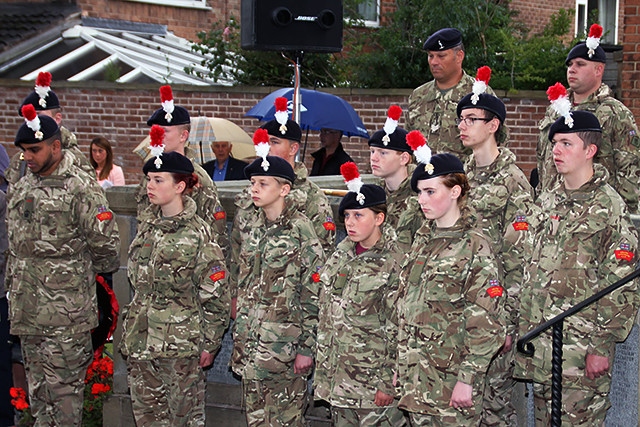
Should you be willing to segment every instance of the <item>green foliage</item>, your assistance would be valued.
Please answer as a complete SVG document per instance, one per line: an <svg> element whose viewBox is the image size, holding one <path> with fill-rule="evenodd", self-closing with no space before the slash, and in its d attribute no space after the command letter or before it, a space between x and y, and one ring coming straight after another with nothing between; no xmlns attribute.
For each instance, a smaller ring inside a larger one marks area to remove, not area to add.
<svg viewBox="0 0 640 427"><path fill-rule="evenodd" d="M560 10L553 15L542 34L532 34L509 8L508 0L397 0L397 10L386 17L384 25L376 28L365 27L356 5L363 0L344 0L345 23L343 44L346 50L339 54L306 54L302 62L301 73L302 87L343 86L365 88L414 88L431 79L426 52L422 48L426 39L439 28L454 27L461 30L465 46L464 69L472 76L481 65L488 65L493 69L491 85L494 89L544 89L558 81L564 81L565 71L564 60L571 44L567 38L573 17L571 12ZM286 59L278 52L247 51L240 48L239 23L232 17L228 23L218 22L210 31L198 33L199 42L193 44L193 50L207 57L201 64L209 70L206 76L218 80L226 80L248 85L291 86L293 82L293 52ZM201 75L192 68L186 71Z"/></svg>
<svg viewBox="0 0 640 427"><path fill-rule="evenodd" d="M199 42L193 44L192 50L206 57L200 64L210 70L205 74L197 72L193 67L187 67L186 71L201 77L208 77L218 81L228 80L241 84L259 86L292 86L294 81L295 61L295 52L284 53L268 51L253 51L241 49L239 24L233 16L227 23L218 21L210 31L197 33ZM301 60L303 65L300 70L302 86L336 86L336 72L335 59L329 54L318 54L306 53Z"/></svg>

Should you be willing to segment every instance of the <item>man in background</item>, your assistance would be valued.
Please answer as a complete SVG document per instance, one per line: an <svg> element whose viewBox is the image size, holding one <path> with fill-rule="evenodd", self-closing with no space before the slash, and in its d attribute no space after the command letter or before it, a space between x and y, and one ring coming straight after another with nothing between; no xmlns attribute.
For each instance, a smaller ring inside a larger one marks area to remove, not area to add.
<svg viewBox="0 0 640 427"><path fill-rule="evenodd" d="M327 128L320 129L320 136L321 148L310 155L314 158L310 176L335 175L340 175L340 166L345 163L353 160L345 151L341 142L343 132L339 130Z"/></svg>
<svg viewBox="0 0 640 427"><path fill-rule="evenodd" d="M233 145L227 141L214 141L212 145L213 151L216 159L205 163L202 166L212 179L214 181L245 180L244 169L248 164L231 156L231 153Z"/></svg>

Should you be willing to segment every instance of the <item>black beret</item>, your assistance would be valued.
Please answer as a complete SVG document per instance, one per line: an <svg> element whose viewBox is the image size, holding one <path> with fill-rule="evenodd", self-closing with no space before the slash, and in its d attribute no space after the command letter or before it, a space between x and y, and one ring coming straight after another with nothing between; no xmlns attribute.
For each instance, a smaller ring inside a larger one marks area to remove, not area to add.
<svg viewBox="0 0 640 427"><path fill-rule="evenodd" d="M372 184L364 184L360 189L359 193L364 196L364 200L362 204L357 200L358 193L350 191L343 197L339 205L338 212L340 216L344 216L344 211L347 209L360 209L380 205L386 203L386 197L385 190L380 186Z"/></svg>
<svg viewBox="0 0 640 427"><path fill-rule="evenodd" d="M268 134L275 137L281 138L298 142L301 142L302 132L300 126L295 121L288 119L286 125L287 131L283 134L280 130L281 124L274 119L270 121L263 124L260 128L267 130Z"/></svg>
<svg viewBox="0 0 640 427"><path fill-rule="evenodd" d="M44 115L38 115L37 117L40 123L40 129L38 132L42 133L41 138L36 137L37 132L31 129L26 122L22 124L17 133L14 143L17 146L28 144L34 144L39 143L53 137L60 132L57 122L51 117Z"/></svg>
<svg viewBox="0 0 640 427"><path fill-rule="evenodd" d="M479 95L479 99L475 105L472 101L473 92L463 97L457 106L457 116L460 117L462 111L466 109L471 109L476 108L488 111L496 115L502 124L506 117L506 109L504 103L496 96L484 93Z"/></svg>
<svg viewBox="0 0 640 427"><path fill-rule="evenodd" d="M156 157L151 157L145 164L143 168L143 172L146 176L150 172L167 172L185 174L190 174L194 173L194 167L192 163L188 158L177 152L165 152L160 155L161 164L160 167L156 167Z"/></svg>
<svg viewBox="0 0 640 427"><path fill-rule="evenodd" d="M431 157L430 165L432 165L433 169L432 174L428 172L429 168L426 168L424 164L419 163L413 173L411 179L411 187L414 192L419 192L417 187L418 181L431 179L436 177L453 173L465 173L463 165L459 158L450 153L440 153Z"/></svg>
<svg viewBox="0 0 640 427"><path fill-rule="evenodd" d="M174 106L174 111L171 113L172 117L171 121L169 122L166 117L167 113L161 108L155 111L152 115L147 121L147 125L151 126L155 124L162 126L173 126L186 124L190 124L190 116L187 110L180 106Z"/></svg>
<svg viewBox="0 0 640 427"><path fill-rule="evenodd" d="M598 119L593 113L586 111L572 111L570 114L573 119L573 126L569 127L565 122L565 117L559 117L550 128L549 135L549 141L553 141L553 136L557 133L562 133L562 134L588 131L597 132L602 132L602 130Z"/></svg>
<svg viewBox="0 0 640 427"><path fill-rule="evenodd" d="M380 130L374 133L368 142L368 145L371 146L403 152L407 152L412 153L412 150L406 142L406 137L408 133L406 130L400 127L396 127L396 129L393 133L389 135L390 139L387 145L384 144L383 139L386 134L385 130Z"/></svg>
<svg viewBox="0 0 640 427"><path fill-rule="evenodd" d="M38 94L34 91L29 94L22 102L18 110L19 115L22 116L22 112L21 110L23 106L29 104L33 105L36 111L41 111L53 109L60 108L59 100L56 94L50 89L48 93L44 100L47 104L43 107L40 103L40 98Z"/></svg>
<svg viewBox="0 0 640 427"><path fill-rule="evenodd" d="M574 46L571 50L566 58L565 65L568 65L569 61L576 58L582 58L589 61L597 62L606 63L606 56L604 50L599 44L590 58L588 53L589 49L586 44L586 42L581 42Z"/></svg>
<svg viewBox="0 0 640 427"><path fill-rule="evenodd" d="M437 31L430 36L423 45L423 49L429 51L444 51L453 48L462 44L462 35L459 30L452 28L444 28Z"/></svg>
<svg viewBox="0 0 640 427"><path fill-rule="evenodd" d="M268 176L284 178L285 179L292 183L295 181L296 175L290 163L284 159L276 156L267 156L266 160L269 164L268 169L265 171L262 165L263 161L263 158L259 157L250 164L244 168L244 173L246 178L249 179L253 176Z"/></svg>

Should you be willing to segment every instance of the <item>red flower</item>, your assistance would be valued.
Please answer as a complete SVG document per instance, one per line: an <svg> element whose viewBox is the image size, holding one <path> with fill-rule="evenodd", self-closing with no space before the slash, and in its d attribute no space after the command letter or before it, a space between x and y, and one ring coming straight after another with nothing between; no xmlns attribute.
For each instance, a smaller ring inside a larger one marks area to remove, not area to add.
<svg viewBox="0 0 640 427"><path fill-rule="evenodd" d="M94 395L98 395L102 393L106 393L110 391L111 389L109 385L105 384L98 383L94 383L91 389L91 393Z"/></svg>
<svg viewBox="0 0 640 427"><path fill-rule="evenodd" d="M30 407L26 399L26 392L21 388L12 387L10 390L10 396L14 399L11 399L11 403L16 409L20 411L24 411L26 409Z"/></svg>

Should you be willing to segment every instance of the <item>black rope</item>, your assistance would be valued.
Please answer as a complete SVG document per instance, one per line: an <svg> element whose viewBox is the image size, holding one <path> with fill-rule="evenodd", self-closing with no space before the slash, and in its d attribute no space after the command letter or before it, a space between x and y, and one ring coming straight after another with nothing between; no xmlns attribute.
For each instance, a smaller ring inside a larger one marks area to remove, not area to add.
<svg viewBox="0 0 640 427"><path fill-rule="evenodd" d="M552 344L552 388L551 393L552 397L551 418L551 427L561 427L562 403L562 376L563 336L563 322L562 320L553 325Z"/></svg>

